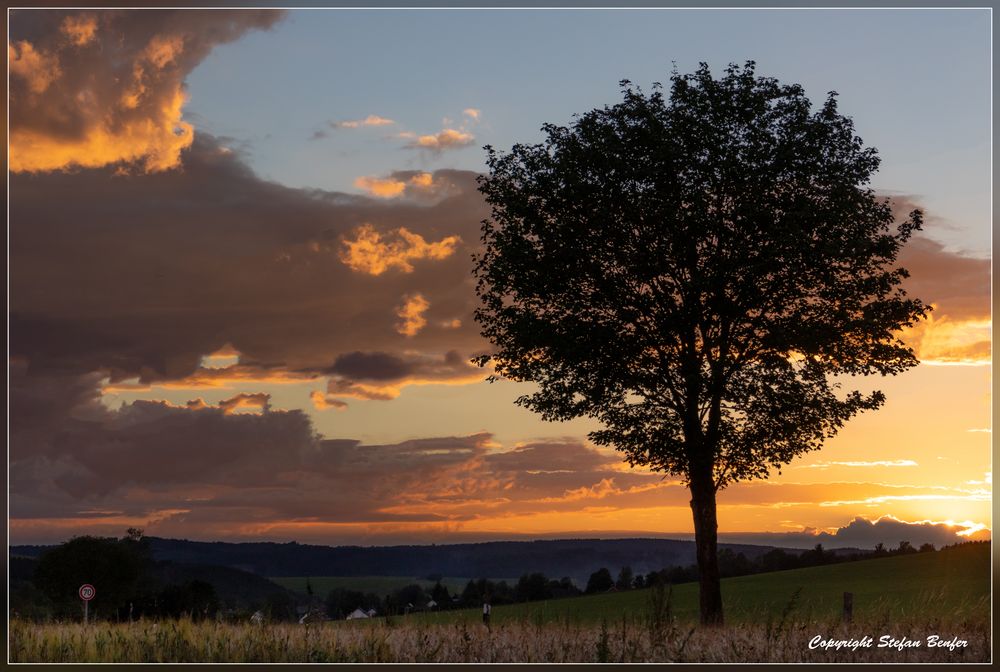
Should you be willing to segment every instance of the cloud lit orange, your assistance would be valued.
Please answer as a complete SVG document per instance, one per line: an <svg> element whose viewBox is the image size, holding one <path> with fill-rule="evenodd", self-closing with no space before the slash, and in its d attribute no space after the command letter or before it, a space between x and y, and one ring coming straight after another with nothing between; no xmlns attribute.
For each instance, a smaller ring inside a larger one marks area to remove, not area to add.
<svg viewBox="0 0 1000 672"><path fill-rule="evenodd" d="M936 310L912 327L905 329L900 336L913 349L918 359L927 364L944 364L989 365L991 361L991 333L992 323L989 316L978 318L955 319L946 314L939 314Z"/></svg>
<svg viewBox="0 0 1000 672"><path fill-rule="evenodd" d="M402 319L396 326L396 330L402 335L409 337L415 336L427 324L427 320L423 315L431 305L419 292L405 297L404 302L397 310L395 314Z"/></svg>
<svg viewBox="0 0 1000 672"><path fill-rule="evenodd" d="M365 224L355 230L353 240L344 238L340 259L353 270L377 276L392 268L408 273L413 271L412 261L424 259L439 260L446 258L453 254L460 240L459 236L448 236L437 242L428 243L422 236L401 227L385 236L377 231L371 224Z"/></svg>
<svg viewBox="0 0 1000 672"><path fill-rule="evenodd" d="M70 41L74 46L81 47L86 45L93 41L97 32L97 20L95 16L91 15L66 16L60 27L62 33L68 37Z"/></svg>
<svg viewBox="0 0 1000 672"><path fill-rule="evenodd" d="M438 152L449 149L455 149L465 147L471 145L475 139L471 134L465 131L450 128L446 128L436 134L422 135L417 136L406 146L413 149L423 149L431 151Z"/></svg>
<svg viewBox="0 0 1000 672"><path fill-rule="evenodd" d="M61 72L57 55L37 51L29 41L19 41L15 43L8 43L8 66L10 75L14 78L23 80L27 83L28 89L31 93L38 94L44 92L60 76Z"/></svg>

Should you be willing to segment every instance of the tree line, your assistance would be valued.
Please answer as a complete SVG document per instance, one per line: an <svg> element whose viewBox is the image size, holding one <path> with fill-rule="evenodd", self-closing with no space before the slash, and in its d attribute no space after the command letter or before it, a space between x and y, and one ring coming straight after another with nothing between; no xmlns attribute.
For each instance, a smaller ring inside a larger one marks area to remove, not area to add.
<svg viewBox="0 0 1000 672"><path fill-rule="evenodd" d="M81 583L91 583L99 588L90 606L90 618L119 621L147 618L246 618L258 610L271 621L295 621L304 609L341 620L357 609L386 616L401 615L415 611L478 608L485 602L497 605L531 602L700 581L698 564L675 565L641 574L624 565L615 575L605 566L593 572L582 589L569 577L551 578L540 572L525 573L515 582L484 578L470 579L461 591L452 593L437 574L428 576L434 586L412 583L382 595L339 586L324 597L316 596L308 579L306 589L307 601L259 576L222 567L190 566L154 561L141 530L132 529L122 538L77 537L47 552L29 569L22 568L21 558L11 558L11 587L10 602L12 615L37 620L79 620L83 615L77 591ZM819 545L800 552L776 548L753 558L725 547L718 552L719 573L725 578L896 555L935 552L935 545L927 543L917 547L903 540L894 549L878 543L871 551L836 552Z"/></svg>
<svg viewBox="0 0 1000 672"><path fill-rule="evenodd" d="M643 589L655 586L699 582L697 563L684 566L675 565L643 574L635 574L630 566L623 566L616 575L603 566L591 574L584 588L578 588L571 578L551 579L541 572L523 574L513 586L505 580L470 579L460 593L452 594L439 580L429 589L415 583L402 587L381 598L374 594L343 588L332 589L325 602L327 617L340 620L358 608L366 612L373 608L378 614L391 615L403 614L413 611L477 608L485 602L495 605L511 604L610 592ZM825 549L822 544L798 553L778 548L773 549L755 558L724 548L717 553L720 575L724 578L855 561L879 557L936 551L934 544L926 543L917 548L908 541L901 541L896 548L888 548L880 542L872 551L857 550L848 553Z"/></svg>

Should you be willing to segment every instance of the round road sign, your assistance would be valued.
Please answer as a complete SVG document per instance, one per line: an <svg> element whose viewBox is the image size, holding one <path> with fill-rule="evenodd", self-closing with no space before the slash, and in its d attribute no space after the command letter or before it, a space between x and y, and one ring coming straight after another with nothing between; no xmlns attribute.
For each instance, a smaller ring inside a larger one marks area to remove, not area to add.
<svg viewBox="0 0 1000 672"><path fill-rule="evenodd" d="M96 592L94 587L90 584L83 584L79 589L79 596L82 600L87 601L91 601L94 597Z"/></svg>

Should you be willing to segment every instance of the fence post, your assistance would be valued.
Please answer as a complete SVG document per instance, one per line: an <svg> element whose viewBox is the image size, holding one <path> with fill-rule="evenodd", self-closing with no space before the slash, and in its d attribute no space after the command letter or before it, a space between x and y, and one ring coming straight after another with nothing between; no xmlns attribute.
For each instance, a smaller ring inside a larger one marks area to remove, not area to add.
<svg viewBox="0 0 1000 672"><path fill-rule="evenodd" d="M846 623L851 623L853 616L853 593L849 592L843 592L843 621Z"/></svg>

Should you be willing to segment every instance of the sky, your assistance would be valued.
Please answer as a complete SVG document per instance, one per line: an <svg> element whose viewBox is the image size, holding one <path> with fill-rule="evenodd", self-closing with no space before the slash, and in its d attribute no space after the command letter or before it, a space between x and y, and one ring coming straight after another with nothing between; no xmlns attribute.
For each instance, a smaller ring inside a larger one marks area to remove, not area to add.
<svg viewBox="0 0 1000 672"><path fill-rule="evenodd" d="M628 467L617 453L587 441L593 420L547 423L512 402L532 385L502 381L490 385L468 359L490 350L471 316L476 304L470 262L487 209L475 187L488 144L501 149L543 138L539 127L618 100L620 79L648 87L706 62L717 72L731 62L757 61L757 73L802 85L815 104L834 89L862 139L878 148L883 162L872 184L900 213L922 207L927 224L902 253L908 291L936 307L930 318L902 334L923 364L894 378L849 381L860 390L883 389L887 405L853 420L821 451L802 456L765 481L739 482L718 494L721 538L799 546L940 543L988 536L991 525L990 104L990 15L982 10L853 10L424 10L14 11L9 20L9 533L11 543L46 543L85 533L117 535L135 524L151 535L203 539L379 544L580 536L685 536L692 531L688 492L677 477Z"/></svg>

